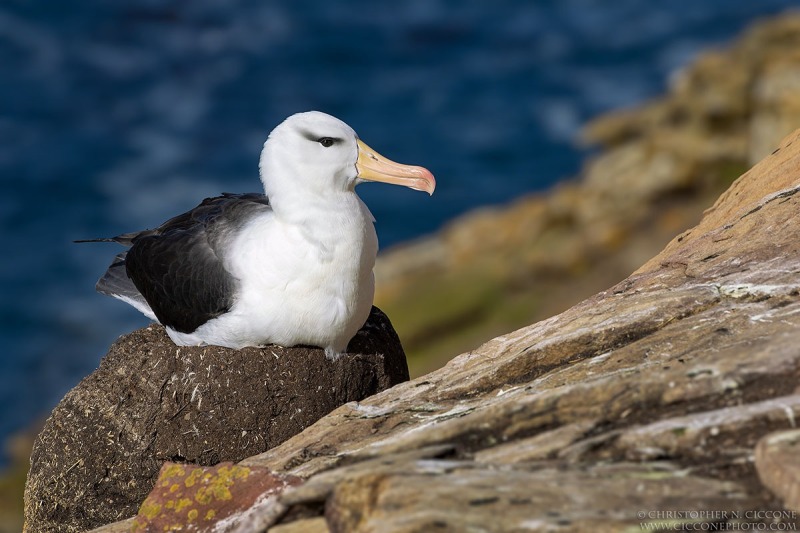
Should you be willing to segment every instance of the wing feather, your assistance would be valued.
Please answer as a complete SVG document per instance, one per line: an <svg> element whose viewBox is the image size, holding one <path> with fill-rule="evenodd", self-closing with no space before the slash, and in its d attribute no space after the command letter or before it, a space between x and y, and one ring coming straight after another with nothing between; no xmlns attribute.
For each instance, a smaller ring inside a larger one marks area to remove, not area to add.
<svg viewBox="0 0 800 533"><path fill-rule="evenodd" d="M190 333L206 322L227 312L232 307L239 282L225 269L223 261L225 245L251 218L271 209L267 197L256 193L225 195L206 199L193 209L171 219L155 229L121 235L109 240L131 246L127 253L119 253L97 286L99 291L133 303L144 301L161 323L183 333Z"/></svg>

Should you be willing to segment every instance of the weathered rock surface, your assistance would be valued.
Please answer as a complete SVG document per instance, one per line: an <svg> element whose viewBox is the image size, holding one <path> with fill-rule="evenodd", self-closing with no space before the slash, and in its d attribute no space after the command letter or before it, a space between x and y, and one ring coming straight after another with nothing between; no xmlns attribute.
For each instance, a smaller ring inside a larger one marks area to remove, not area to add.
<svg viewBox="0 0 800 533"><path fill-rule="evenodd" d="M755 451L755 462L758 474L762 482L766 486L783 501L787 508L800 513L800 459L800 430L795 429L769 434L760 440Z"/></svg>
<svg viewBox="0 0 800 533"><path fill-rule="evenodd" d="M588 125L584 133L585 142L603 147L574 182L560 184L553 191L516 200L512 205L478 210L455 221L433 236L383 253L376 268L377 288L376 303L391 316L409 357L413 375L436 368L451 357L503 333L559 313L587 297L622 280L661 249L676 234L698 223L703 211L745 170L775 149L779 141L800 125L800 15L788 13L753 26L728 49L705 53L675 77L667 95L634 109L606 114Z"/></svg>
<svg viewBox="0 0 800 533"><path fill-rule="evenodd" d="M238 461L276 446L344 403L363 399L409 378L403 349L387 317L375 307L367 323L351 342L347 354L335 362L327 360L322 349L301 347L231 350L219 347L176 347L160 326L153 325L118 339L97 369L70 392L54 410L34 445L25 496L26 532L78 532L134 515L153 486L163 461L213 465L223 461Z"/></svg>
<svg viewBox="0 0 800 533"><path fill-rule="evenodd" d="M759 480L754 463L754 449L765 435L794 428L800 412L800 130L785 140L780 148L736 181L694 228L678 236L664 250L627 279L552 318L495 339L450 361L444 368L361 401L343 405L282 445L239 463L306 478L306 483L285 491L260 513L279 525L276 531L391 532L448 531L614 531L687 523L704 530L717 523L795 526L799 516L780 501L797 493L770 492ZM791 482L800 462L800 456L783 448L763 455L762 464L782 465ZM766 483L771 487L792 486L785 479Z"/></svg>
<svg viewBox="0 0 800 533"><path fill-rule="evenodd" d="M201 532L217 527L223 528L226 523L250 521L258 511L269 503L269 499L284 491L288 487L300 484L302 480L294 476L279 475L261 467L246 467L226 462L210 467L201 467L183 464L165 463L162 467L154 488L142 504L139 512L132 522L131 530L135 532L166 531ZM251 523L256 526L256 519Z"/></svg>

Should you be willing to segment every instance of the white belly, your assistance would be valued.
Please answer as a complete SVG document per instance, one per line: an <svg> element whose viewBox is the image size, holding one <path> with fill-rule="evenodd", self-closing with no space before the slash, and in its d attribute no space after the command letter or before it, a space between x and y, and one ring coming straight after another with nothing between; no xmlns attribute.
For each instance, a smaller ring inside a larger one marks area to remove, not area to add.
<svg viewBox="0 0 800 533"><path fill-rule="evenodd" d="M175 343L187 345L208 344L237 348L275 344L284 346L307 345L323 347L330 358L345 351L349 341L366 321L371 309L374 293L373 269L377 250L377 240L369 211L364 207L356 213L346 211L339 216L334 214L326 220L314 219L314 224L301 226L285 224L277 220L272 213L249 225L234 238L225 266L241 283L234 303L229 312L204 324L190 334L168 331Z"/></svg>

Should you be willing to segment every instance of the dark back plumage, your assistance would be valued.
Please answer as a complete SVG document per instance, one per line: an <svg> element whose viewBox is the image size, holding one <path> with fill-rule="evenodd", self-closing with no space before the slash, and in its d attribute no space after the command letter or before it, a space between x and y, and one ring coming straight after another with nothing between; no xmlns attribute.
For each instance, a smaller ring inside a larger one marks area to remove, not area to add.
<svg viewBox="0 0 800 533"><path fill-rule="evenodd" d="M140 302L144 300L161 323L183 333L190 333L206 322L228 311L233 303L239 283L225 268L223 260L224 246L251 218L271 209L267 196L258 193L236 194L225 193L221 196L205 199L196 207L167 221L157 228L98 240L116 242L131 247L128 251L119 254L96 286L100 293Z"/></svg>

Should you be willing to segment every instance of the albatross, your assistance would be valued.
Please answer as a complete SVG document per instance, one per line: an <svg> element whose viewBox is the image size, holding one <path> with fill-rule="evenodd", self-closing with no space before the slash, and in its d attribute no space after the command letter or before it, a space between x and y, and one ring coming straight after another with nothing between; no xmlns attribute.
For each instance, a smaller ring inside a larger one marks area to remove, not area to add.
<svg viewBox="0 0 800 533"><path fill-rule="evenodd" d="M158 228L81 242L114 242L130 247L117 255L96 286L97 291L128 303L147 316L163 325L172 341L181 346L216 345L235 349L272 344L285 346L308 345L322 347L329 359L336 359L368 318L374 297L374 267L378 246L373 216L354 190L359 183L370 181L400 185L433 194L436 182L431 172L422 167L399 164L384 157L365 144L347 124L323 112L311 111L290 116L270 133L260 154L259 171L265 193L228 194L205 199L196 207L163 223Z"/></svg>

